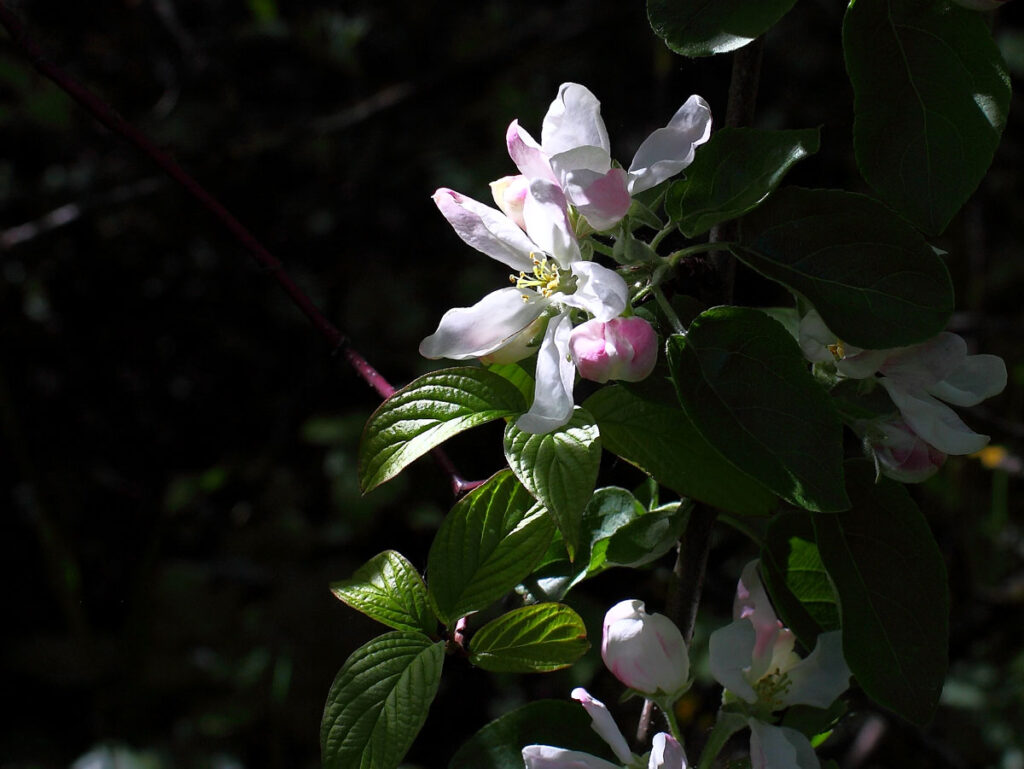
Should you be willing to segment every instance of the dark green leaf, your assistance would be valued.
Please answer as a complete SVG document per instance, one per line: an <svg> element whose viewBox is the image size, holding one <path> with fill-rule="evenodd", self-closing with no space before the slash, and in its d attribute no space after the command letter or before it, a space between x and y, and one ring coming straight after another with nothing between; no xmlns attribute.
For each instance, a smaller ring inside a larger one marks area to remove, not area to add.
<svg viewBox="0 0 1024 769"><path fill-rule="evenodd" d="M416 459L458 433L475 426L500 418L515 415L525 410L525 402L517 386L504 377L481 368L463 367L441 370L424 375L393 394L371 416L364 430L358 453L358 470L361 487L365 492L390 479Z"/></svg>
<svg viewBox="0 0 1024 769"><path fill-rule="evenodd" d="M859 684L875 701L920 725L930 720L937 706L947 668L949 602L944 561L927 523L902 484L885 479L876 484L874 470L869 462L857 460L847 463L847 481L854 508L834 516L815 516L814 525L821 556L839 595L842 618L844 656Z"/></svg>
<svg viewBox="0 0 1024 769"><path fill-rule="evenodd" d="M449 625L465 614L482 609L514 588L532 569L547 548L555 529L551 519L509 470L497 474L457 503L446 518L432 543L428 557L428 590L431 603L440 619Z"/></svg>
<svg viewBox="0 0 1024 769"><path fill-rule="evenodd" d="M339 672L330 689L323 717L320 736L324 769L393 769L398 766L424 722L440 681L444 645L416 633L395 631L379 636L353 652Z"/></svg>
<svg viewBox="0 0 1024 769"><path fill-rule="evenodd" d="M625 566L633 568L641 567L658 559L674 548L685 526L689 511L689 505L682 505L677 503L650 511L640 517L629 522L619 529L609 538L597 544L595 551L603 547L604 567Z"/></svg>
<svg viewBox="0 0 1024 769"><path fill-rule="evenodd" d="M884 349L924 341L944 329L955 303L952 285L946 265L911 226L871 198L841 191L786 188L776 193L767 203L744 219L740 247L735 249L736 256L763 275L794 290L813 304L831 331L846 343L867 349Z"/></svg>
<svg viewBox="0 0 1024 769"><path fill-rule="evenodd" d="M913 0L857 0L849 5L842 30L846 64L855 95L854 145L861 174L883 199L931 235L940 233L983 178L993 158L1005 124L1012 91L1008 75L983 15L948 3Z"/></svg>
<svg viewBox="0 0 1024 769"><path fill-rule="evenodd" d="M389 550L375 556L353 574L350 579L335 582L330 585L331 592L338 598L353 608L395 629L413 631L419 630L431 635L437 631L437 619L429 608L426 588L418 572L399 552Z"/></svg>
<svg viewBox="0 0 1024 769"><path fill-rule="evenodd" d="M842 423L828 395L810 373L797 343L779 323L753 308L721 307L706 311L692 323L687 336L672 336L667 343L668 359L682 407L706 439L732 463L793 504L815 511L836 511L850 507L842 483Z"/></svg>
<svg viewBox="0 0 1024 769"><path fill-rule="evenodd" d="M776 507L777 499L770 491L748 474L741 472L706 441L683 411L669 388L649 378L641 387L610 386L599 390L583 404L596 418L606 448L655 478L658 482L680 494L723 510L743 514L768 514Z"/></svg>
<svg viewBox="0 0 1024 769"><path fill-rule="evenodd" d="M775 25L794 4L796 0L647 0L648 19L656 34L663 38L670 49L684 56L697 57L732 51L749 43Z"/></svg>
<svg viewBox="0 0 1024 769"><path fill-rule="evenodd" d="M565 541L570 557L574 556L579 544L580 519L587 503L592 495L599 468L601 451L600 433L592 417L584 410L577 407L569 423L546 434L533 434L521 431L512 422L506 426L504 440L505 455L510 467L523 484L551 513Z"/></svg>
<svg viewBox="0 0 1024 769"><path fill-rule="evenodd" d="M792 165L819 150L819 129L789 130L765 130L726 127L716 132L707 144L699 149L692 164L687 168L685 178L673 183L666 195L665 211L686 236L692 238L711 229L714 225L740 216L758 206L776 188Z"/></svg>
<svg viewBox="0 0 1024 769"><path fill-rule="evenodd" d="M835 593L818 551L810 515L800 512L774 517L769 524L761 554L761 572L778 614L785 625L794 631L806 649L813 649L819 632L840 629L839 614Z"/></svg>
<svg viewBox="0 0 1024 769"><path fill-rule="evenodd" d="M487 623L470 639L470 662L491 672L540 672L556 670L571 665L589 649L584 622L568 605L554 603L542 603L513 610Z"/></svg>
<svg viewBox="0 0 1024 769"><path fill-rule="evenodd" d="M448 769L523 769L522 747L533 744L550 745L591 754L609 761L616 760L607 745L591 727L592 720L578 703L560 700L542 700L528 704L502 716L481 729L460 748L450 762Z"/></svg>

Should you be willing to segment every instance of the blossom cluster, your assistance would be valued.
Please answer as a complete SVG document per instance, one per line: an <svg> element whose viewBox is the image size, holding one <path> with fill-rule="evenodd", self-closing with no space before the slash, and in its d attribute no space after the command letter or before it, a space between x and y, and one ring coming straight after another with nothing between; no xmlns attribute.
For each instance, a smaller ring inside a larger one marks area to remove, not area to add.
<svg viewBox="0 0 1024 769"><path fill-rule="evenodd" d="M481 359L487 362L516 362L536 353L535 390L532 407L516 421L519 430L543 434L566 424L572 415L575 372L595 381L640 381L652 372L657 356L656 334L647 322L631 314L629 291L624 279L614 270L586 259L579 243L583 235L615 227L630 210L632 196L656 186L692 163L696 147L710 138L711 116L705 100L692 95L664 127L653 132L640 146L627 170L613 164L608 136L596 97L581 84L563 83L543 120L540 143L513 120L506 134L508 152L520 173L491 183L496 209L446 188L438 189L432 198L460 238L475 249L513 269L512 285L492 292L471 307L453 308L444 314L436 331L422 341L419 350L426 358Z"/></svg>

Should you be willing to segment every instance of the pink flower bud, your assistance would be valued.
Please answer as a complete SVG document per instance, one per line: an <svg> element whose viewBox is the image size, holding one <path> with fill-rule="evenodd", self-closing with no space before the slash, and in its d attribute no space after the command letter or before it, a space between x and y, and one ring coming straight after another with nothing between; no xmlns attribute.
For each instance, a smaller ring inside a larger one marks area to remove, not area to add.
<svg viewBox="0 0 1024 769"><path fill-rule="evenodd" d="M526 227L523 210L526 198L529 191L529 179L521 174L514 176L507 176L490 183L493 199L500 210L521 228L525 231Z"/></svg>
<svg viewBox="0 0 1024 769"><path fill-rule="evenodd" d="M604 621L601 653L606 666L624 685L647 695L663 694L673 696L679 696L688 687L689 669L688 653L679 629L669 618L659 614L648 614L640 600L627 600L619 603L607 612Z"/></svg>
<svg viewBox="0 0 1024 769"><path fill-rule="evenodd" d="M906 483L915 483L924 481L936 472L946 459L946 455L925 441L902 419L898 417L872 424L865 432L864 442L867 449L873 453L883 474L895 480Z"/></svg>
<svg viewBox="0 0 1024 769"><path fill-rule="evenodd" d="M658 345L656 333L648 322L638 317L619 317L606 321L590 320L576 327L572 332L569 342L571 357L583 378L602 383L612 380L636 382L645 379L652 371L657 360Z"/></svg>

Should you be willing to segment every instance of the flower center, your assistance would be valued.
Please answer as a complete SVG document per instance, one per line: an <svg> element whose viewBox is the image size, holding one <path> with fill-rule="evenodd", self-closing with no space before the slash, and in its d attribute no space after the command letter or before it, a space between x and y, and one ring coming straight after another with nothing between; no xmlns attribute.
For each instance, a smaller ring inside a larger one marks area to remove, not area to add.
<svg viewBox="0 0 1024 769"><path fill-rule="evenodd" d="M789 678L788 672L784 674L778 667L775 670L765 674L753 686L759 704L767 705L771 711L783 707L782 698L792 686L792 682Z"/></svg>
<svg viewBox="0 0 1024 769"><path fill-rule="evenodd" d="M827 348L837 362L845 358L845 351L844 346L841 340L837 340L835 344L828 345Z"/></svg>
<svg viewBox="0 0 1024 769"><path fill-rule="evenodd" d="M536 252L531 252L530 256L533 264L533 269L531 273L522 271L515 275L510 275L510 280L518 289L532 289L537 291L545 298L550 298L554 293L559 292L568 294L575 290L575 278L569 270L560 270L557 264L542 255L539 259ZM524 294L523 299L527 300L528 296Z"/></svg>

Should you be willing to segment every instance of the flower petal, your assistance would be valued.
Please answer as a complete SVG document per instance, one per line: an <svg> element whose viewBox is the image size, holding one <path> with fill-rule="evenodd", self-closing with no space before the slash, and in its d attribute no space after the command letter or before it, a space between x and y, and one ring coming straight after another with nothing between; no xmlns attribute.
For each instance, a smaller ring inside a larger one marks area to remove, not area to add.
<svg viewBox="0 0 1024 769"><path fill-rule="evenodd" d="M628 302L628 288L623 278L615 271L593 262L577 261L570 266L571 272L577 279L577 289L572 295L557 295L557 301L569 306L585 310L599 320L606 321L618 316L623 312Z"/></svg>
<svg viewBox="0 0 1024 769"><path fill-rule="evenodd" d="M558 95L551 104L542 124L541 143L545 152L550 156L579 146L594 146L603 149L606 154L610 154L610 145L605 125L600 113L600 103L591 91L584 86L574 83L565 83L560 86Z"/></svg>
<svg viewBox="0 0 1024 769"><path fill-rule="evenodd" d="M673 736L664 732L658 732L652 740L652 748L649 758L648 769L687 769L688 764L684 749Z"/></svg>
<svg viewBox="0 0 1024 769"><path fill-rule="evenodd" d="M820 763L808 739L802 733L787 727L776 727L751 718L749 722L751 730L750 751L752 769L820 769Z"/></svg>
<svg viewBox="0 0 1024 769"><path fill-rule="evenodd" d="M638 148L629 169L629 193L633 195L653 187L681 171L693 161L696 147L710 139L711 117L709 105L700 96L692 95L680 108L666 126L651 133Z"/></svg>
<svg viewBox="0 0 1024 769"><path fill-rule="evenodd" d="M967 343L958 335L948 332L943 332L923 343L893 350L880 368L880 372L889 378L898 382L900 388L910 391L917 390L926 390L945 379L962 365L967 359Z"/></svg>
<svg viewBox="0 0 1024 769"><path fill-rule="evenodd" d="M418 352L425 357L434 359L443 358L461 360L479 357L495 351L507 344L539 317L550 302L534 292L508 287L489 294L471 307L450 309L444 314L436 331L421 342Z"/></svg>
<svg viewBox="0 0 1024 769"><path fill-rule="evenodd" d="M442 214L449 222L463 241L479 251L507 265L517 271L532 271L533 265L529 255L536 247L519 227L503 213L447 188L441 188L436 191L432 197Z"/></svg>
<svg viewBox="0 0 1024 769"><path fill-rule="evenodd" d="M785 705L804 704L819 708L828 708L849 686L850 670L843 656L841 631L832 631L819 634L816 645L811 654L788 671L789 679L792 685L782 698Z"/></svg>
<svg viewBox="0 0 1024 769"><path fill-rule="evenodd" d="M578 751L543 745L530 745L522 748L522 756L526 769L622 769L619 766L592 755Z"/></svg>
<svg viewBox="0 0 1024 769"><path fill-rule="evenodd" d="M536 178L545 178L551 181L557 181L546 154L541 147L526 130L520 127L517 120L513 120L506 131L506 142L510 157L523 175L531 179Z"/></svg>
<svg viewBox="0 0 1024 769"><path fill-rule="evenodd" d="M1003 391L1007 382L1007 373L1005 363L1002 358L994 355L968 355L963 363L947 376L944 380L929 388L931 394L949 403L960 406L972 406Z"/></svg>
<svg viewBox="0 0 1024 769"><path fill-rule="evenodd" d="M569 355L568 342L572 327L571 321L567 315L563 314L550 321L539 351L536 365L534 401L529 410L518 418L516 425L522 431L535 434L547 433L567 423L573 412L573 390L575 375L575 368Z"/></svg>
<svg viewBox="0 0 1024 769"><path fill-rule="evenodd" d="M553 182L542 179L536 179L530 182L530 190L524 202L523 215L529 237L541 250L554 257L555 261L565 270L571 263L580 259L580 249L568 220L566 199L561 189Z"/></svg>
<svg viewBox="0 0 1024 769"><path fill-rule="evenodd" d="M970 454L980 450L988 443L989 437L974 432L961 420L953 410L926 392L904 390L897 379L884 377L878 381L885 388L904 419L917 435L943 453L954 455Z"/></svg>
<svg viewBox="0 0 1024 769"><path fill-rule="evenodd" d="M713 632L709 639L709 664L712 675L725 688L749 703L757 702L757 695L745 675L752 657L756 636L753 625L744 618L733 622Z"/></svg>
<svg viewBox="0 0 1024 769"><path fill-rule="evenodd" d="M627 187L625 171L619 168L613 168L602 174L587 169L567 171L562 178L562 186L568 199L586 219L589 224L597 231L608 230L620 221L628 212L632 203Z"/></svg>
<svg viewBox="0 0 1024 769"><path fill-rule="evenodd" d="M578 687L571 692L571 697L582 704L592 720L592 728L611 748L616 757L625 764L630 764L633 760L633 755L626 741L607 708L603 703L590 695L585 689Z"/></svg>

